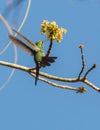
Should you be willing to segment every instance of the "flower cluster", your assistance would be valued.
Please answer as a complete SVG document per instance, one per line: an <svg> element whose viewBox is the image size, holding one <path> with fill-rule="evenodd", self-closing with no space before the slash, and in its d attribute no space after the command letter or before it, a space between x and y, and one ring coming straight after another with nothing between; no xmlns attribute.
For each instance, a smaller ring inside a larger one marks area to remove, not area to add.
<svg viewBox="0 0 100 130"><path fill-rule="evenodd" d="M41 25L41 32L42 34L46 34L47 35L47 39L50 40L50 39L55 40L58 42L62 42L61 41L63 38L63 33L64 35L67 31L67 30L63 28L59 28L55 21L51 22L50 22L46 20L44 20Z"/></svg>

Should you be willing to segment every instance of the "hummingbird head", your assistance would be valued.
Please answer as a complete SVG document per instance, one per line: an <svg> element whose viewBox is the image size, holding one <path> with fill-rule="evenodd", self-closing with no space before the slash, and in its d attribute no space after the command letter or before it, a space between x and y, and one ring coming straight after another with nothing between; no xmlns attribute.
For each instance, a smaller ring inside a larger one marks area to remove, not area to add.
<svg viewBox="0 0 100 130"><path fill-rule="evenodd" d="M41 41L37 41L36 44L39 48L43 48L43 43L45 42Z"/></svg>

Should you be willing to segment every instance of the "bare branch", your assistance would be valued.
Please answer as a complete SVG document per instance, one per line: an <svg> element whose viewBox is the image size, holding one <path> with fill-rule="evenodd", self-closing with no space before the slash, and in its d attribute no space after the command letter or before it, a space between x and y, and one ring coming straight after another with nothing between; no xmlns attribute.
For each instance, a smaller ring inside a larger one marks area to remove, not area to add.
<svg viewBox="0 0 100 130"><path fill-rule="evenodd" d="M78 78L80 78L82 73L83 73L83 72L85 68L85 61L83 49L84 47L85 46L81 45L79 47L81 51L81 55L82 63L82 68L79 74Z"/></svg>
<svg viewBox="0 0 100 130"><path fill-rule="evenodd" d="M7 66L12 68L19 69L23 71L27 71L26 72L28 71L29 73L29 68L24 66L19 65L12 63L1 61L0 60L0 65Z"/></svg>
<svg viewBox="0 0 100 130"><path fill-rule="evenodd" d="M100 92L100 88L99 88L90 82L89 82L86 78L83 82L91 87L95 90L99 92Z"/></svg>
<svg viewBox="0 0 100 130"><path fill-rule="evenodd" d="M90 82L86 79L83 78L85 77L78 78L80 79L76 78L64 78L51 75L46 73L40 72L39 73L40 76L44 76L46 78L59 81L64 82L73 82L71 83L76 82L82 82L88 85L97 91L100 92L100 88L99 88ZM34 69L19 65L6 62L2 61L0 61L0 65L6 66L14 68L27 72L32 76L35 77L36 70ZM76 88L68 86L57 84L46 79L39 77L39 81L40 80L49 84L56 87L61 88L72 90L74 90L74 91L83 93L86 89L87 88L83 87Z"/></svg>
<svg viewBox="0 0 100 130"><path fill-rule="evenodd" d="M39 77L38 79L49 84L49 85L53 85L52 86L64 89L73 90L77 92L79 91L79 89L74 87L68 86L69 85L65 86L67 85L62 85L55 83L43 78ZM29 73L34 77L35 77L35 74L33 73Z"/></svg>
<svg viewBox="0 0 100 130"><path fill-rule="evenodd" d="M88 74L89 74L89 72L93 70L95 68L96 68L97 65L95 64L93 64L91 68L88 70L84 76L84 79L86 79Z"/></svg>
<svg viewBox="0 0 100 130"><path fill-rule="evenodd" d="M35 74L36 70L32 69L32 71L30 71L31 69L27 67L19 65L6 62L2 61L0 61L0 65L7 66L13 68L20 69L20 70L28 72L31 76L35 77L36 75ZM39 77L38 79L51 85L59 88L67 89L76 91L80 91L78 90L80 89L72 87L68 86L66 86L54 83L43 78ZM34 70L34 74L33 72ZM40 73L41 73L41 72L40 71ZM43 74L43 73L42 72L42 74ZM45 74L45 73L44 72L44 74Z"/></svg>

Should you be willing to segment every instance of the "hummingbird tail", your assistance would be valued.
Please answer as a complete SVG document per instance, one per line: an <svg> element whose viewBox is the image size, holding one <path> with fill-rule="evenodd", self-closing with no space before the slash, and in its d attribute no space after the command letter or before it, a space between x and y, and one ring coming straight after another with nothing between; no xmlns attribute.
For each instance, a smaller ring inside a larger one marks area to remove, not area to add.
<svg viewBox="0 0 100 130"><path fill-rule="evenodd" d="M57 57L43 57L42 59L41 66L43 67L52 65L50 64L56 61L54 60L58 58Z"/></svg>
<svg viewBox="0 0 100 130"><path fill-rule="evenodd" d="M35 81L35 85L37 85L38 78L39 74L39 64L37 62L36 69L36 76Z"/></svg>
<svg viewBox="0 0 100 130"><path fill-rule="evenodd" d="M57 59L57 57L46 57L46 60L51 63L55 62L55 59Z"/></svg>

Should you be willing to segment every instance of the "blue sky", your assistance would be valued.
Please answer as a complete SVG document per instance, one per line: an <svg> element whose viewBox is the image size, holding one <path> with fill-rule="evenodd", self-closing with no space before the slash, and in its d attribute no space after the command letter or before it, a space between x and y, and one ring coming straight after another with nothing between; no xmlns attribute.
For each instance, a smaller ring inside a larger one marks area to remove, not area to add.
<svg viewBox="0 0 100 130"><path fill-rule="evenodd" d="M34 85L34 80L31 76L24 72L16 70L13 77L4 89L0 93L0 130L55 130L95 130L93 129L100 130L100 104L99 97L100 99L100 94L88 86L85 85L87 87L87 93L83 94L78 94L73 91L66 90L53 87L43 82L39 81L37 86ZM63 41L59 44L55 42L53 48L52 55L58 57L55 63L49 68L42 69L42 71L59 76L66 77L77 77L78 74L81 68L81 58L80 51L77 47L82 43L84 43L85 47L84 49L86 65L87 70L93 63L97 63L97 68L90 73L88 78L91 82L100 87L100 80L99 82L100 74L100 60L99 56L100 52L100 6L100 0L49 0L51 1L43 0L35 0L37 1L32 1L30 11L27 19L21 31L24 35L34 42L40 39L45 39L45 37L40 34L40 25L43 20L46 19L50 21L56 21L59 26L67 29L68 33L64 37ZM34 66L33 58L26 53L19 49L18 50L18 64L23 65L30 67ZM13 25L16 29L18 27L22 19L26 9L27 2L26 0L18 11L17 9L17 15L15 16L12 11L7 18L8 22L12 25L12 17L18 17L18 22L16 26ZM7 33L8 33L2 23L0 21L0 27L2 31L0 31L0 43L2 43L0 50L6 45L8 40ZM13 48L12 44L4 54L0 56L0 60L9 61L7 62L13 62L14 56ZM0 66L0 76L1 74L0 86L6 80L8 76L11 71L11 68L4 67ZM77 87L84 85L84 84L80 83L64 83L72 86ZM0 13L2 13L5 7L5 1L2 1L0 5Z"/></svg>

